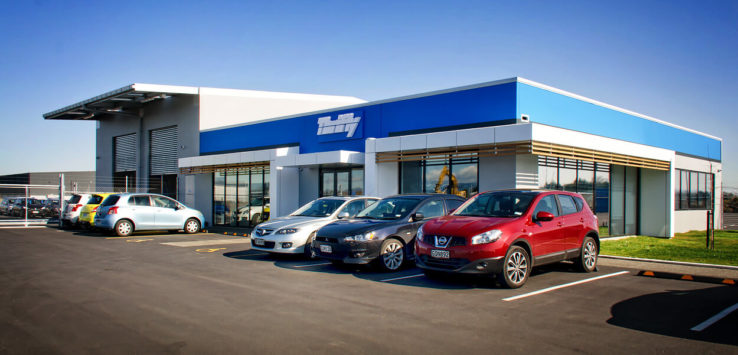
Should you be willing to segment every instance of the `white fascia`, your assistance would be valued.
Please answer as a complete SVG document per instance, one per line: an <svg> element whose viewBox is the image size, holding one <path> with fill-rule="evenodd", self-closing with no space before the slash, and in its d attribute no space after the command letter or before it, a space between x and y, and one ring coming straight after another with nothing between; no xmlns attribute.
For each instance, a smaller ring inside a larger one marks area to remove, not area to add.
<svg viewBox="0 0 738 355"><path fill-rule="evenodd" d="M302 154L291 154L279 157L276 158L275 163L277 166L284 167L312 166L331 164L341 164L364 165L364 153L352 151L339 150L337 151L333 151Z"/></svg>
<svg viewBox="0 0 738 355"><path fill-rule="evenodd" d="M274 161L281 158L299 154L299 147L285 147L261 150L250 151L208 155L185 158L180 158L177 165L181 168L191 167L210 166L227 165L259 162Z"/></svg>

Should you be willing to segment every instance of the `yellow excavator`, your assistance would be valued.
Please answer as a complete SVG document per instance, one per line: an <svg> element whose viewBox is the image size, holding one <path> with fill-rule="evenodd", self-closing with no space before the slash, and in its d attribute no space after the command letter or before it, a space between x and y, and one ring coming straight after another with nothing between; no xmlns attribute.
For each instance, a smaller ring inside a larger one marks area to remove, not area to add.
<svg viewBox="0 0 738 355"><path fill-rule="evenodd" d="M449 170L448 166L444 166L441 172L437 183L434 191L437 193L445 193L447 192L442 190L442 186L445 178L449 176ZM448 193L456 195L459 195L458 182L456 178L453 174L450 174L450 188ZM465 197L467 196L462 196Z"/></svg>

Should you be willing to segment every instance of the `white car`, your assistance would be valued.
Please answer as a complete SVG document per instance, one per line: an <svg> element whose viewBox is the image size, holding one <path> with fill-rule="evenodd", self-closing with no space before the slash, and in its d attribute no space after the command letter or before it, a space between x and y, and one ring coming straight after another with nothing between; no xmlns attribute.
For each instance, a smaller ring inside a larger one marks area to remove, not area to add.
<svg viewBox="0 0 738 355"><path fill-rule="evenodd" d="M275 253L297 254L302 253L309 258L315 258L311 245L317 230L326 225L340 218L349 218L353 217L362 210L380 199L373 197L355 197L326 197L317 199L303 206L288 216L276 218L260 224L255 227L251 236L251 249Z"/></svg>
<svg viewBox="0 0 738 355"><path fill-rule="evenodd" d="M66 227L67 226L79 226L79 218L82 207L87 203L91 196L91 194L86 194L75 193L71 197L65 206L64 211L62 211L62 225Z"/></svg>

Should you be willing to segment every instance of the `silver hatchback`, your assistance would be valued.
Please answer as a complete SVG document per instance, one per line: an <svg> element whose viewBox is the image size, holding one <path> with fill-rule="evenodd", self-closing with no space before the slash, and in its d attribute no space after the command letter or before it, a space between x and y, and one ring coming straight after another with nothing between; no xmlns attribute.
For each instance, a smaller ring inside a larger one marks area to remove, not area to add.
<svg viewBox="0 0 738 355"><path fill-rule="evenodd" d="M201 230L204 219L203 214L199 211L188 207L177 201L163 195L142 193L123 193L108 196L101 204L95 216L95 227L102 229L112 230L119 236L128 236L135 230L183 230L187 233L195 233Z"/></svg>

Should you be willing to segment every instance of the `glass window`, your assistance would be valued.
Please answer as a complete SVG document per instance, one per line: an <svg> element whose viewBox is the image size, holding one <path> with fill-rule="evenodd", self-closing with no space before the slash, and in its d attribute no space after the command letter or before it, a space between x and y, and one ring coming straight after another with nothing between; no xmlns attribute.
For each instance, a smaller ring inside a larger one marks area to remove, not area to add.
<svg viewBox="0 0 738 355"><path fill-rule="evenodd" d="M447 193L449 186L449 172L448 161L433 162L426 162L425 177L425 188L424 192L429 193Z"/></svg>
<svg viewBox="0 0 738 355"><path fill-rule="evenodd" d="M357 216L357 218L388 219L397 219L406 217L412 209L414 209L421 200L413 198L399 197L392 198L385 198L373 204L360 212Z"/></svg>
<svg viewBox="0 0 738 355"><path fill-rule="evenodd" d="M562 211L562 215L566 215L575 213L577 212L577 208L576 204L571 196L565 195L558 195L559 202L561 206Z"/></svg>
<svg viewBox="0 0 738 355"><path fill-rule="evenodd" d="M699 208L698 197L699 173L695 172L690 172L689 191L689 208Z"/></svg>
<svg viewBox="0 0 738 355"><path fill-rule="evenodd" d="M452 169L451 182L452 184L450 193L466 198L472 196L478 192L478 163L454 163L452 159Z"/></svg>
<svg viewBox="0 0 738 355"><path fill-rule="evenodd" d="M104 206L108 206L115 205L118 201L120 198L120 196L118 195L110 195L105 199L101 205Z"/></svg>
<svg viewBox="0 0 738 355"><path fill-rule="evenodd" d="M559 182L558 184L562 190L567 191L576 192L577 186L577 173L576 169L559 167Z"/></svg>
<svg viewBox="0 0 738 355"><path fill-rule="evenodd" d="M549 195L543 197L538 203L533 213L534 218L540 212L549 212L555 216L559 216L559 211L557 203L554 195Z"/></svg>
<svg viewBox="0 0 738 355"><path fill-rule="evenodd" d="M705 174L705 183L706 199L707 209L713 209L714 204L712 200L713 196L713 181L712 183L713 175L711 174Z"/></svg>
<svg viewBox="0 0 738 355"><path fill-rule="evenodd" d="M680 175L681 179L680 192L680 201L679 199L681 209L689 209L689 178L690 176L688 171L681 171Z"/></svg>
<svg viewBox="0 0 738 355"><path fill-rule="evenodd" d="M226 173L225 182L225 199L226 211L224 224L235 226L237 222L237 172L232 171Z"/></svg>
<svg viewBox="0 0 738 355"><path fill-rule="evenodd" d="M550 166L539 166L539 188L544 189L559 190L558 179L558 168Z"/></svg>
<svg viewBox="0 0 738 355"><path fill-rule="evenodd" d="M174 209L178 205L175 201L168 198L163 197L159 196L152 196L152 200L155 207L170 208Z"/></svg>
<svg viewBox="0 0 738 355"><path fill-rule="evenodd" d="M145 195L140 195L136 196L133 196L129 197L128 203L129 205L140 206L150 206L150 204L149 197Z"/></svg>
<svg viewBox="0 0 738 355"><path fill-rule="evenodd" d="M586 200L589 206L594 206L594 195L593 191L594 185L594 171L585 163L580 161L578 164L579 166L577 173L576 191Z"/></svg>
<svg viewBox="0 0 738 355"><path fill-rule="evenodd" d="M477 195L454 214L460 216L504 217L507 218L521 216L527 209L531 202L535 197L537 193L523 192L500 191Z"/></svg>
<svg viewBox="0 0 738 355"><path fill-rule="evenodd" d="M297 216L320 217L325 217L329 216L335 212L339 207L345 203L345 201L340 199L317 199L303 206L290 215ZM362 202L362 207L364 202L360 201L358 202Z"/></svg>
<svg viewBox="0 0 738 355"><path fill-rule="evenodd" d="M584 205L584 201L578 197L574 197L574 199L577 209L577 211L581 211L582 210Z"/></svg>
<svg viewBox="0 0 738 355"><path fill-rule="evenodd" d="M360 195L364 195L364 170L360 168L351 170L351 195L354 196Z"/></svg>
<svg viewBox="0 0 738 355"><path fill-rule="evenodd" d="M342 215L345 211L346 212L348 213L350 217L354 217L355 216L366 207L366 203L365 199L360 199L351 202L344 207L344 208L341 212Z"/></svg>
<svg viewBox="0 0 738 355"><path fill-rule="evenodd" d="M405 162L401 162L400 166L401 172L401 193L419 193L423 192L423 169L421 161L407 161Z"/></svg>
<svg viewBox="0 0 738 355"><path fill-rule="evenodd" d="M249 199L250 197L249 193L250 179L251 175L249 170L244 169L244 170L239 171L238 175L237 190L237 224L241 227L247 227L250 223Z"/></svg>
<svg viewBox="0 0 738 355"><path fill-rule="evenodd" d="M349 187L349 175L350 175L348 171L341 171L336 173L336 196L347 196L350 194Z"/></svg>
<svg viewBox="0 0 738 355"><path fill-rule="evenodd" d="M418 209L417 212L423 214L424 217L427 218L439 217L444 215L444 208L442 200L433 200L427 202Z"/></svg>
<svg viewBox="0 0 738 355"><path fill-rule="evenodd" d="M90 199L87 202L87 204L99 204L102 202L103 198L101 195L92 195Z"/></svg>
<svg viewBox="0 0 738 355"><path fill-rule="evenodd" d="M226 211L225 210L225 172L214 172L213 191L213 202L214 224L217 225L224 225Z"/></svg>
<svg viewBox="0 0 738 355"><path fill-rule="evenodd" d="M454 199L446 199L446 206L449 213L453 212L465 202L466 201Z"/></svg>

